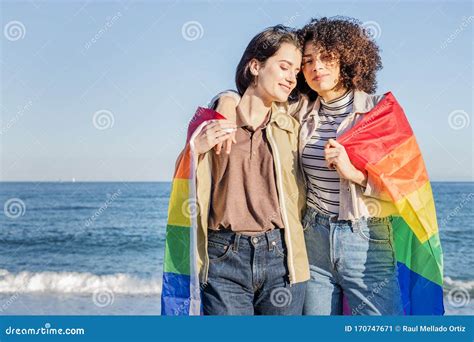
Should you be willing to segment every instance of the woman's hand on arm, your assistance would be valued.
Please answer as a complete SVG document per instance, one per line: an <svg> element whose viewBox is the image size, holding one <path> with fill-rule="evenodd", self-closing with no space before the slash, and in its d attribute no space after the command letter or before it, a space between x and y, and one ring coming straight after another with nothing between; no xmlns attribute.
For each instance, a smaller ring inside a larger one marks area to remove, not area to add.
<svg viewBox="0 0 474 342"><path fill-rule="evenodd" d="M238 104L236 101L235 97L223 95L223 96L219 98L217 106L216 111L226 117L228 121L235 123L236 122L237 114L236 108ZM235 131L225 140L220 142L216 145L214 149L216 154L220 154L223 147L228 155L231 151L232 143L236 143L235 136Z"/></svg>
<svg viewBox="0 0 474 342"><path fill-rule="evenodd" d="M236 123L228 120L212 120L207 124L205 125L200 133L196 137L194 141L195 150L199 155L203 154L207 152L213 148L218 144L223 142L233 135L236 130Z"/></svg>
<svg viewBox="0 0 474 342"><path fill-rule="evenodd" d="M340 177L351 181L365 187L367 183L367 177L364 173L357 169L355 167L350 160L344 147L340 143L333 139L329 139L329 140L325 147L325 157L327 165L330 169L336 169Z"/></svg>

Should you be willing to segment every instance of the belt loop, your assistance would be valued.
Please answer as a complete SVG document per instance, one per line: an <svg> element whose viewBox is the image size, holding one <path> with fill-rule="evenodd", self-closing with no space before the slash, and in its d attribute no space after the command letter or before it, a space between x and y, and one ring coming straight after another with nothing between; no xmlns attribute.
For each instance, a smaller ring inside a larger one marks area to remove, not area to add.
<svg viewBox="0 0 474 342"><path fill-rule="evenodd" d="M360 219L354 219L353 221L349 221L352 227L353 234L354 233L358 233L360 228L359 229Z"/></svg>
<svg viewBox="0 0 474 342"><path fill-rule="evenodd" d="M239 242L241 235L240 233L236 233L234 238L234 242L233 247L234 252L238 252L238 248Z"/></svg>
<svg viewBox="0 0 474 342"><path fill-rule="evenodd" d="M268 250L271 251L273 250L273 247L272 242L275 241L276 237L272 237L273 233L275 233L275 229L278 229L276 228L275 228L271 230L266 232L265 234L268 246Z"/></svg>
<svg viewBox="0 0 474 342"><path fill-rule="evenodd" d="M310 223L314 223L316 220L317 214L318 214L316 210L313 209L311 212L311 216L312 220L311 220L312 222Z"/></svg>

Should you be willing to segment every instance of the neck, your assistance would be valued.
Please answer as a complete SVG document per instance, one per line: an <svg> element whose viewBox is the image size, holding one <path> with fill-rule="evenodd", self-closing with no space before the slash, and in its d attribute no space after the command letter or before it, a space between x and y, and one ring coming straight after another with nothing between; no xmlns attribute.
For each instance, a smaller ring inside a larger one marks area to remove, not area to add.
<svg viewBox="0 0 474 342"><path fill-rule="evenodd" d="M343 88L337 89L337 90L333 88L334 89L329 90L325 92L319 92L318 94L322 97L325 102L328 102L338 98L345 94L347 91L347 89Z"/></svg>
<svg viewBox="0 0 474 342"><path fill-rule="evenodd" d="M254 128L260 126L263 122L267 116L267 115L270 110L272 103L271 101L266 101L259 96L257 96L255 89L249 87L245 92L242 97L237 107L237 117L241 124L249 125Z"/></svg>

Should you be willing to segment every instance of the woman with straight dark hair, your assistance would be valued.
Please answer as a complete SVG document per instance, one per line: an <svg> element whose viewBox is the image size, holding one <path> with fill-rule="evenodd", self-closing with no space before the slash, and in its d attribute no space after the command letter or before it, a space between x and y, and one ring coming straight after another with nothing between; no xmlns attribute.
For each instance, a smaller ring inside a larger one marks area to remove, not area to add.
<svg viewBox="0 0 474 342"><path fill-rule="evenodd" d="M247 47L236 70L236 82L241 98L237 111L235 124L222 120L209 120L197 129L198 133L191 142L198 161L196 176L197 187L199 270L201 286L203 313L209 315L302 315L306 284L310 274L301 222L304 206L304 194L302 178L294 176L300 174L298 159L298 121L279 109L275 103L286 102L296 85L296 78L301 66L302 48L297 36L292 30L280 25L265 30L254 37ZM234 133L234 147L231 153L216 154L211 149Z"/></svg>

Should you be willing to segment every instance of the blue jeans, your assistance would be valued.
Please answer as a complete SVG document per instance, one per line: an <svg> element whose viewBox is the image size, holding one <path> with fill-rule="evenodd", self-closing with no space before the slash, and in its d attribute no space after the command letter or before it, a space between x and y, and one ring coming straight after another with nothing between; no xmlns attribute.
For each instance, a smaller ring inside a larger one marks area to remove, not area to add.
<svg viewBox="0 0 474 342"><path fill-rule="evenodd" d="M286 252L283 229L275 229L268 232L253 236L244 235L227 231L209 231L208 238L208 252L210 263L207 283L201 284L203 309L204 315L301 315L305 296L306 282L290 285L288 281L288 272L286 260Z"/></svg>
<svg viewBox="0 0 474 342"><path fill-rule="evenodd" d="M343 311L343 294L346 299L352 315L398 315L403 314L396 262L393 246L393 239L391 217L362 219L353 224L349 221L336 220L320 213L312 208L307 208L303 222L306 244L310 266L311 279L308 283L303 313L307 315L341 315Z"/></svg>

